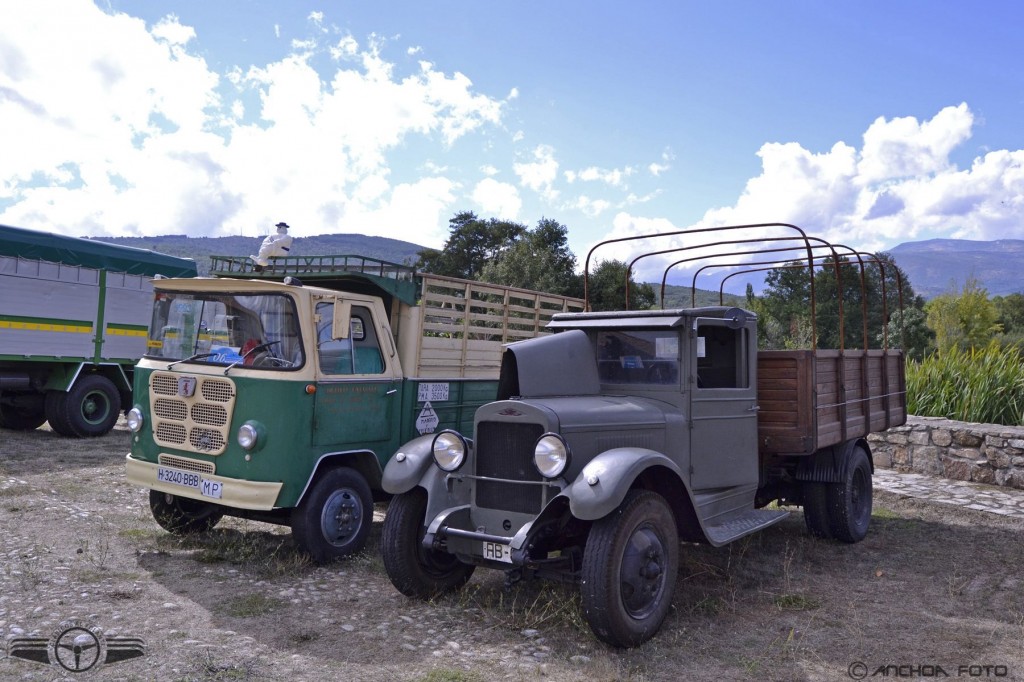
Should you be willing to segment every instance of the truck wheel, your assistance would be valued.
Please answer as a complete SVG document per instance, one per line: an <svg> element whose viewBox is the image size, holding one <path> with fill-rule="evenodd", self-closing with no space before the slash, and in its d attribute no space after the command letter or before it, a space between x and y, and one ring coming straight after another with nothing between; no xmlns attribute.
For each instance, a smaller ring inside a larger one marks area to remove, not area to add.
<svg viewBox="0 0 1024 682"><path fill-rule="evenodd" d="M117 421L121 405L120 396L114 384L108 378L98 375L92 375L78 379L66 395L64 407L68 424L72 432L79 437L94 437L101 436L109 432Z"/></svg>
<svg viewBox="0 0 1024 682"><path fill-rule="evenodd" d="M827 490L829 526L834 537L839 540L850 543L858 542L866 536L872 511L872 474L870 462L866 453L861 447L857 446L853 450L843 482L828 484Z"/></svg>
<svg viewBox="0 0 1024 682"><path fill-rule="evenodd" d="M292 511L291 524L293 537L301 549L309 554L315 563L323 564L355 554L363 549L372 523L373 500L369 486L363 476L351 468L341 467L327 472L314 486L300 505Z"/></svg>
<svg viewBox="0 0 1024 682"><path fill-rule="evenodd" d="M617 647L630 647L638 645L651 638L661 626L670 608L678 570L679 540L675 519L665 499L653 492L635 490L630 492L620 506L609 515L593 524L586 544L581 571L581 592L584 615L595 635L603 641Z"/></svg>
<svg viewBox="0 0 1024 682"><path fill-rule="evenodd" d="M62 436L69 437L76 437L75 432L71 428L68 418L66 407L66 402L67 394L59 391L49 391L46 395L44 403L44 410L48 421L52 430Z"/></svg>
<svg viewBox="0 0 1024 682"><path fill-rule="evenodd" d="M23 431L34 430L47 421L44 406L44 400L42 394L31 394L15 404L11 403L0 405L0 427L15 430Z"/></svg>
<svg viewBox="0 0 1024 682"><path fill-rule="evenodd" d="M461 588L471 577L475 569L475 565L463 563L447 552L426 550L422 545L427 499L425 490L415 487L412 491L396 496L390 502L383 526L381 541L384 566L393 585L404 595L425 600Z"/></svg>
<svg viewBox="0 0 1024 682"><path fill-rule="evenodd" d="M216 505L173 495L150 489L149 501L153 517L162 528L175 535L185 535L205 532L214 528L224 515Z"/></svg>
<svg viewBox="0 0 1024 682"><path fill-rule="evenodd" d="M803 510L805 522L808 532L815 537L827 539L833 538L830 526L826 484L815 482L806 481L800 484L803 500Z"/></svg>

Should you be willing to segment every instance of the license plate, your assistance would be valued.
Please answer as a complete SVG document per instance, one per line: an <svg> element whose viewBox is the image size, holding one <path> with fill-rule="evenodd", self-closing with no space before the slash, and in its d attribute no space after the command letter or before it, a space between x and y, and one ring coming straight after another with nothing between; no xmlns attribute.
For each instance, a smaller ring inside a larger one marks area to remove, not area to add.
<svg viewBox="0 0 1024 682"><path fill-rule="evenodd" d="M216 499L221 499L223 490L223 483L206 479L197 473L174 469L158 467L156 479L160 482L190 488L199 491L201 495Z"/></svg>
<svg viewBox="0 0 1024 682"><path fill-rule="evenodd" d="M483 558L506 563L512 563L511 554L511 546L493 542L483 541Z"/></svg>

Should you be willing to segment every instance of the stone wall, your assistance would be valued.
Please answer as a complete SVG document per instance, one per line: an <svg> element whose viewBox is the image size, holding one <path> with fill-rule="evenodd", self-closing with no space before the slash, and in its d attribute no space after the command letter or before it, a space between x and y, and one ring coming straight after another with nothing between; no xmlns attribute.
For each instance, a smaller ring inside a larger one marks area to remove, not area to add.
<svg viewBox="0 0 1024 682"><path fill-rule="evenodd" d="M907 424L868 437L876 466L892 468L898 471L920 473L967 481L1024 489L1024 427L1012 427L951 421L939 418L909 416Z"/></svg>

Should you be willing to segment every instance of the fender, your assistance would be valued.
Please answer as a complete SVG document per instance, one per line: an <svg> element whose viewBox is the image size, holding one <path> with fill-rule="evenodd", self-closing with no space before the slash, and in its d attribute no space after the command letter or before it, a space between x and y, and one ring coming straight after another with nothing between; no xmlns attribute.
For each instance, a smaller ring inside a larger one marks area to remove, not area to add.
<svg viewBox="0 0 1024 682"><path fill-rule="evenodd" d="M425 473L434 461L431 451L434 434L426 434L410 441L401 446L394 456L390 458L385 467L382 479L382 489L386 492L392 494L399 494L407 492L420 483Z"/></svg>
<svg viewBox="0 0 1024 682"><path fill-rule="evenodd" d="M796 472L796 480L824 483L842 483L845 479L854 447L860 446L867 454L873 473L874 469L873 455L867 441L862 438L857 438L824 448L807 457L803 458L799 463Z"/></svg>
<svg viewBox="0 0 1024 682"><path fill-rule="evenodd" d="M645 470L656 465L671 470L685 486L685 480L679 467L670 459L659 452L643 448L624 447L609 450L599 455L585 465L580 473L568 488L562 493L569 498L570 510L575 517L584 520L595 520L606 516L620 504L636 479Z"/></svg>

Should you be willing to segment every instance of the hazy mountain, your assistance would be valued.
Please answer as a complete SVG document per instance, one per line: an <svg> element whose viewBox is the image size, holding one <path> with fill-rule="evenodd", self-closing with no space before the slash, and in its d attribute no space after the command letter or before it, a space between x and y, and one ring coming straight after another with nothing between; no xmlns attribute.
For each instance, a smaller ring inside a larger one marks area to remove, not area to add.
<svg viewBox="0 0 1024 682"><path fill-rule="evenodd" d="M1008 239L985 241L946 239L932 239L923 241L903 243L889 250L896 262L906 273L916 293L930 298L949 292L953 289L960 290L968 278L974 277L990 296L1024 292L1024 269L1021 262L1024 257L1024 240Z"/></svg>

